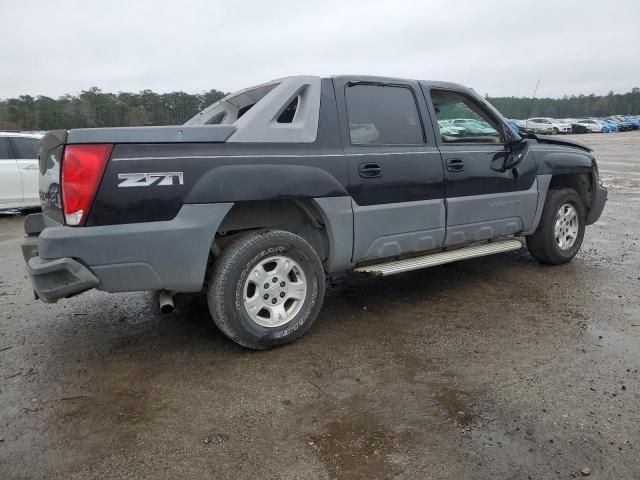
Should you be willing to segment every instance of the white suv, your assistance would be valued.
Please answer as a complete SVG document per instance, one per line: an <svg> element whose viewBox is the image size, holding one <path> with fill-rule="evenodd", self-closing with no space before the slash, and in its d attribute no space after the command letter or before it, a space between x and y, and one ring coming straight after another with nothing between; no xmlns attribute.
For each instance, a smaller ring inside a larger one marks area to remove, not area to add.
<svg viewBox="0 0 640 480"><path fill-rule="evenodd" d="M537 118L532 118L528 120L531 121L550 125L554 134L564 133L572 133L572 128L571 124L564 123L556 119L545 117L539 117Z"/></svg>
<svg viewBox="0 0 640 480"><path fill-rule="evenodd" d="M36 150L37 141L41 138L41 134L32 134L5 132L0 132L0 210L38 207L40 206L39 191L39 169Z"/></svg>

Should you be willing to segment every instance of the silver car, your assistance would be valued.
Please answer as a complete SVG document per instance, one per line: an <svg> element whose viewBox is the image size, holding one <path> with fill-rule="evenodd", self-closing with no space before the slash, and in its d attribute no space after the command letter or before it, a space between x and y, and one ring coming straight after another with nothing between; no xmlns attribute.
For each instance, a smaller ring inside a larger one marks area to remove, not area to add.
<svg viewBox="0 0 640 480"><path fill-rule="evenodd" d="M534 118L531 118L526 121L532 121L541 124L548 125L551 129L551 133L556 134L561 134L572 133L572 128L571 124L562 122L562 121L548 117L538 117Z"/></svg>
<svg viewBox="0 0 640 480"><path fill-rule="evenodd" d="M521 130L525 132L537 134L553 134L553 129L550 125L545 123L541 123L531 120L515 120L516 123Z"/></svg>

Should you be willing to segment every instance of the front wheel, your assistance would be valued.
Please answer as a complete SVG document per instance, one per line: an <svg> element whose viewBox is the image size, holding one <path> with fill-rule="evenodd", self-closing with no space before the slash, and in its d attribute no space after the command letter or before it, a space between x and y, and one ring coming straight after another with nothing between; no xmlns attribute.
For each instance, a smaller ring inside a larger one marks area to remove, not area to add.
<svg viewBox="0 0 640 480"><path fill-rule="evenodd" d="M258 350L270 348L292 342L302 336L313 324L323 303L325 280L322 264L318 255L311 245L301 237L290 232L281 230L264 230L243 235L225 248L216 262L210 279L207 295L209 309L215 323L231 340L245 347Z"/></svg>
<svg viewBox="0 0 640 480"><path fill-rule="evenodd" d="M552 131L554 135L558 135L560 133L558 128L557 127L553 127L553 130Z"/></svg>
<svg viewBox="0 0 640 480"><path fill-rule="evenodd" d="M542 263L557 265L568 262L576 255L580 248L584 237L586 218L586 210L583 200L575 190L567 188L560 190L550 190L547 197L539 224L535 232L526 238L528 249L532 256Z"/></svg>

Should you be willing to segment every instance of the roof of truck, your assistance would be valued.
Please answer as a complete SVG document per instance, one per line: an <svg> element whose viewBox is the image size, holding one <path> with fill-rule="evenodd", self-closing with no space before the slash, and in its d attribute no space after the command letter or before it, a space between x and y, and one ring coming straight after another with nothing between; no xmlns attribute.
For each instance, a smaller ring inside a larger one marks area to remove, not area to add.
<svg viewBox="0 0 640 480"><path fill-rule="evenodd" d="M357 79L367 82L378 83L395 83L411 81L412 82L418 82L432 86L445 88L468 89L470 88L458 83L435 80L428 80L408 78L398 77L393 77L369 75L354 75L356 74L346 75L342 74L340 75L333 75L323 78L342 79L346 79L350 80Z"/></svg>

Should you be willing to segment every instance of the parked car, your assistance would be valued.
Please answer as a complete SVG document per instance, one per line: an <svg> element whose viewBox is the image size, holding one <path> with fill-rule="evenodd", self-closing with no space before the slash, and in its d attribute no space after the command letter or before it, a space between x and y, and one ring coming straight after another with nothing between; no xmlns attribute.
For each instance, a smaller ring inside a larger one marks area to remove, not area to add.
<svg viewBox="0 0 640 480"><path fill-rule="evenodd" d="M38 192L38 163L36 149L36 145L41 135L10 132L0 132L0 209L26 209L40 206L40 200Z"/></svg>
<svg viewBox="0 0 640 480"><path fill-rule="evenodd" d="M575 134L584 134L591 133L591 130L589 126L578 122L574 122L576 123L571 123L572 133Z"/></svg>
<svg viewBox="0 0 640 480"><path fill-rule="evenodd" d="M466 130L462 127L451 124L450 121L442 120L438 122L441 134L454 137L463 135Z"/></svg>
<svg viewBox="0 0 640 480"><path fill-rule="evenodd" d="M251 349L266 349L296 340L310 328L322 307L326 276L350 270L378 277L521 248L524 236L530 253L542 263L561 264L570 261L579 251L587 226L599 219L608 194L600 182L596 161L588 147L558 138L523 138L512 132L499 112L473 90L449 83L363 76L314 77L298 76L275 80L225 97L182 126L78 129L49 132L40 143L40 189L43 212L27 216L22 250L36 295L48 303L95 288L109 292L158 290L162 311L172 311L174 293L205 291L213 320L231 340ZM492 127L492 134L452 136L443 134L439 122L458 118L461 110ZM62 191L62 198L49 192Z"/></svg>
<svg viewBox="0 0 640 480"><path fill-rule="evenodd" d="M590 128L586 125L582 124L576 119L568 118L560 119L561 122L571 125L571 133L576 134L585 134L591 132Z"/></svg>
<svg viewBox="0 0 640 480"><path fill-rule="evenodd" d="M487 135L493 135L497 133L496 130L489 125L485 122L477 119L463 118L465 119L454 119L450 120L451 125L458 127L462 127L465 131L465 134L472 135L482 136Z"/></svg>
<svg viewBox="0 0 640 480"><path fill-rule="evenodd" d="M532 131L526 131L526 124L524 120L516 119L508 119L509 122L513 122L518 128L521 132L528 133L535 133Z"/></svg>
<svg viewBox="0 0 640 480"><path fill-rule="evenodd" d="M591 119L580 119L575 122L586 127L590 132L595 133L599 133L604 131L604 125L601 123L595 120Z"/></svg>
<svg viewBox="0 0 640 480"><path fill-rule="evenodd" d="M640 129L640 120L637 119L633 117L628 117L620 115L614 116L622 121L632 125L633 129Z"/></svg>
<svg viewBox="0 0 640 480"><path fill-rule="evenodd" d="M515 120L509 119L507 119L507 123L510 128L517 134L520 134L520 128Z"/></svg>
<svg viewBox="0 0 640 480"><path fill-rule="evenodd" d="M618 126L618 131L624 132L622 131L630 131L636 129L632 123L622 120L616 117L606 117L604 120L609 123L612 123Z"/></svg>
<svg viewBox="0 0 640 480"><path fill-rule="evenodd" d="M531 118L526 121L533 121L537 123L550 125L553 134L562 134L571 133L572 131L571 125L549 117L540 117L536 118Z"/></svg>
<svg viewBox="0 0 640 480"><path fill-rule="evenodd" d="M519 125L523 125L520 127L525 133L544 134L553 134L554 132L552 125L545 123L541 123L531 120L523 120Z"/></svg>
<svg viewBox="0 0 640 480"><path fill-rule="evenodd" d="M594 120L601 123L603 127L603 131L604 133L606 129L610 132L618 132L619 128L618 124L606 121L602 119L596 119L592 119Z"/></svg>

